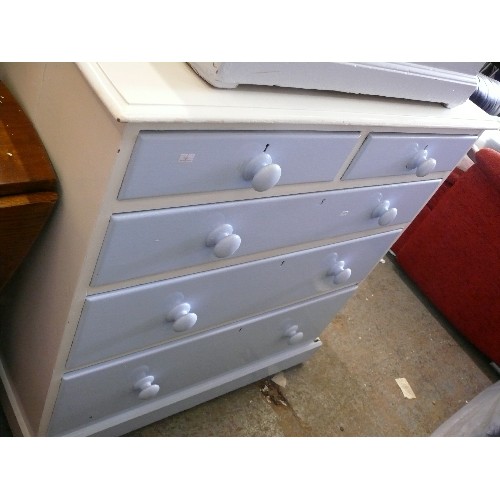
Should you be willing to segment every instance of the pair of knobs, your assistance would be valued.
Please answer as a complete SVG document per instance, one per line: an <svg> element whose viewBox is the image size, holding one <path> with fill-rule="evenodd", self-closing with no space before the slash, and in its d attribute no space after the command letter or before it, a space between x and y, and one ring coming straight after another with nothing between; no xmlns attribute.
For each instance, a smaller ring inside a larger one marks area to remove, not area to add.
<svg viewBox="0 0 500 500"><path fill-rule="evenodd" d="M242 174L244 179L251 182L252 188L258 192L265 191L275 186L279 182L281 175L281 167L272 161L272 157L268 153L262 152L244 164L243 167Z"/></svg>
<svg viewBox="0 0 500 500"><path fill-rule="evenodd" d="M196 314L191 311L191 305L186 302L178 304L174 307L168 312L166 317L167 321L171 322L173 323L172 327L175 332L183 332L193 328L196 323L198 318Z"/></svg>
<svg viewBox="0 0 500 500"><path fill-rule="evenodd" d="M184 332L189 330L194 327L198 318L196 314L191 311L191 305L187 302L183 302L172 308L168 313L166 317L169 322L173 322L172 328L176 332ZM331 276L334 284L342 284L346 282L350 279L352 272L351 268L345 268L345 261L341 260L335 262L327 275Z"/></svg>
<svg viewBox="0 0 500 500"><path fill-rule="evenodd" d="M223 224L218 227L209 233L205 241L207 246L214 248L213 253L218 258L227 258L234 254L239 248L241 244L241 236L234 234L234 230L231 224ZM391 224L395 219L398 213L397 208L390 207L390 201L384 200L372 211L371 218L378 218L379 225L384 226Z"/></svg>
<svg viewBox="0 0 500 500"><path fill-rule="evenodd" d="M277 164L273 163L272 158L268 153L262 152L247 162L243 167L243 179L250 181L255 191L262 192L274 187L279 181L281 176L281 167ZM437 163L435 159L428 156L428 151L425 149L417 152L407 164L407 170L415 170L415 174L419 177L423 177L434 171Z"/></svg>
<svg viewBox="0 0 500 500"><path fill-rule="evenodd" d="M335 262L331 268L327 275L332 278L333 284L342 284L347 282L350 279L352 272L351 268L345 267L345 261L341 260Z"/></svg>
<svg viewBox="0 0 500 500"><path fill-rule="evenodd" d="M435 168L437 163L435 159L428 157L428 150L420 150L414 155L412 159L408 162L407 167L408 170L415 170L415 174L419 177L423 177L427 175L432 172Z"/></svg>
<svg viewBox="0 0 500 500"><path fill-rule="evenodd" d="M191 305L186 302L179 304L170 310L166 317L166 320L173 323L172 328L175 332L179 333L187 331L194 327L198 318L197 314L191 312ZM337 261L331 269L328 274L331 277L334 284L341 284L346 283L350 278L353 271L349 268L345 268L345 261Z"/></svg>
<svg viewBox="0 0 500 500"><path fill-rule="evenodd" d="M395 219L398 213L397 208L393 207L391 209L389 200L385 200L380 202L378 206L371 212L371 217L378 219L378 224L381 226L385 226L391 224Z"/></svg>
<svg viewBox="0 0 500 500"><path fill-rule="evenodd" d="M158 394L160 388L158 384L153 384L154 380L153 376L149 375L143 377L134 384L134 389L138 391L138 395L139 399L145 400L150 399L154 397Z"/></svg>
<svg viewBox="0 0 500 500"><path fill-rule="evenodd" d="M214 248L213 252L216 257L221 258L226 258L234 254L239 248L241 244L241 237L233 232L234 231L232 225L228 224L222 224L210 232L206 238L205 242L208 247L212 247Z"/></svg>
<svg viewBox="0 0 500 500"><path fill-rule="evenodd" d="M154 384L155 378L151 375L143 377L134 384L134 388L138 393L139 399L146 400L154 398L158 393L161 387L157 384ZM286 329L284 336L287 338L290 345L294 345L302 341L304 336L303 332L299 331L298 325L292 325Z"/></svg>

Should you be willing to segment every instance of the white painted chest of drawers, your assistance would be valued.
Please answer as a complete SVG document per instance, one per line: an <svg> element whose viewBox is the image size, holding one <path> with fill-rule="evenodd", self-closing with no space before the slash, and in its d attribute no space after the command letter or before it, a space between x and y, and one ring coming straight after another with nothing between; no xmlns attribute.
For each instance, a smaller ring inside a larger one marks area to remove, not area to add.
<svg viewBox="0 0 500 500"><path fill-rule="evenodd" d="M223 90L210 88L184 64L115 64L5 64L2 76L28 112L45 145L60 177L62 200L49 227L27 265L2 301L2 381L20 432L26 435L119 435L309 359L321 345L319 335L484 129L496 128L496 122L470 103L453 109L428 104L310 92L264 89Z"/></svg>

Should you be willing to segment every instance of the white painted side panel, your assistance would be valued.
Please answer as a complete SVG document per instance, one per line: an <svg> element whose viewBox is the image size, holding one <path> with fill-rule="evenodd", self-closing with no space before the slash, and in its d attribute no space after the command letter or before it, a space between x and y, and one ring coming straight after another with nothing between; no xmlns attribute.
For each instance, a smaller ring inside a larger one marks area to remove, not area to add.
<svg viewBox="0 0 500 500"><path fill-rule="evenodd" d="M73 302L77 303L77 319L81 308L79 294L82 277L88 281L83 271L89 251L97 244L94 239L120 143L123 126L112 120L85 81L75 65L64 63L36 65L28 63L7 63L5 68L9 86L20 97L48 153L58 178L60 198L43 232L12 282L8 295L2 303L2 355L10 381L17 394L27 422L36 436L46 404L50 407L50 390L59 383L58 357L62 345L73 339Z"/></svg>

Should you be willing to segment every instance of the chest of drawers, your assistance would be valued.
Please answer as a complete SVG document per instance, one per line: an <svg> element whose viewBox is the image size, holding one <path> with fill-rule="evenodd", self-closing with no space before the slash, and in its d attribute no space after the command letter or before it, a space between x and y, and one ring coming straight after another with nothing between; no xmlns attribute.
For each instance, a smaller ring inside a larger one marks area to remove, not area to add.
<svg viewBox="0 0 500 500"><path fill-rule="evenodd" d="M470 103L451 109L432 105L301 91L236 89L230 91L210 88L185 64L91 64L3 65L4 76L29 112L61 180L62 201L38 247L2 302L2 380L21 435L119 435L310 359L321 346L320 334L484 129L495 128L497 122Z"/></svg>

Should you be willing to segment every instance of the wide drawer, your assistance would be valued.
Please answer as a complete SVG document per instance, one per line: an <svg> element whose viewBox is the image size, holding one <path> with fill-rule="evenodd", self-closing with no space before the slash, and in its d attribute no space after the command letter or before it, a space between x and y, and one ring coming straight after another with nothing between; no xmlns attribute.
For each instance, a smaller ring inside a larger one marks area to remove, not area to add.
<svg viewBox="0 0 500 500"><path fill-rule="evenodd" d="M252 189L252 177L245 179L243 169L245 164L264 152L268 154L272 163L281 166L281 176L277 184L289 184L328 181L333 179L354 147L360 134L356 132L333 133L329 132L181 132L141 131L138 136L118 198L125 199L185 193L209 192L233 189ZM269 171L259 183L259 191L273 183L272 177L276 172Z"/></svg>
<svg viewBox="0 0 500 500"><path fill-rule="evenodd" d="M382 224L403 224L410 221L439 186L440 180L334 191L319 193L189 207L122 214L115 214L111 218L91 284L95 286L171 271L276 249L283 249L287 247L377 228ZM373 212L383 201L389 204L376 218ZM387 211L397 209L396 217L380 218ZM209 236L220 230L220 239L211 241Z"/></svg>
<svg viewBox="0 0 500 500"><path fill-rule="evenodd" d="M445 172L453 169L467 152L477 139L477 136L467 135L412 135L389 133L372 133L367 138L344 174L342 180L360 179L374 177L407 175L416 177L424 177L433 172Z"/></svg>
<svg viewBox="0 0 500 500"><path fill-rule="evenodd" d="M67 365L71 369L181 337L210 329L333 291L341 287L356 284L365 277L400 234L398 230L336 244L182 277L88 296L85 302Z"/></svg>
<svg viewBox="0 0 500 500"><path fill-rule="evenodd" d="M160 400L181 390L270 357L274 354L293 350L299 346L312 342L324 329L357 288L349 287L338 292L284 309L202 334L85 369L66 374L63 378L51 424L51 435L58 435L76 428L94 423L103 418L146 405L152 400ZM153 377L141 383L137 383L148 376Z"/></svg>

